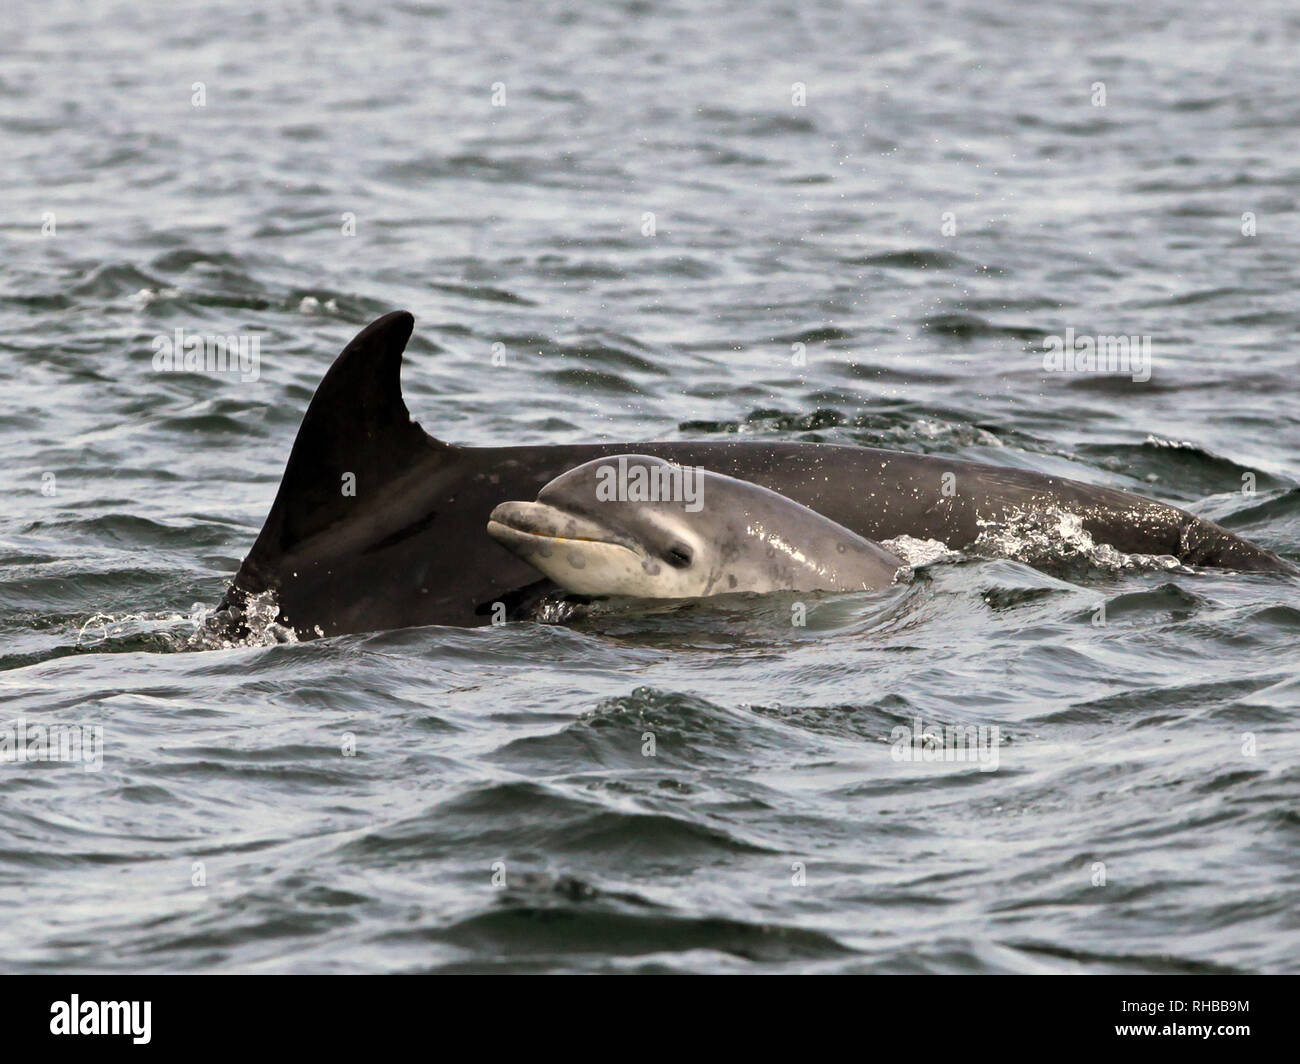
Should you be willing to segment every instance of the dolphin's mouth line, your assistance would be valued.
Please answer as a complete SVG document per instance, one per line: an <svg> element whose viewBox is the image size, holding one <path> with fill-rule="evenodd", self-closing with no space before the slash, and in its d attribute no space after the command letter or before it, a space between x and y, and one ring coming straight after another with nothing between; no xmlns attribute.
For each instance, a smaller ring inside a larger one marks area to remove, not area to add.
<svg viewBox="0 0 1300 1064"><path fill-rule="evenodd" d="M627 548L613 540L578 536L562 536L523 527L496 519L491 519L488 523L490 527L494 525L518 534L564 542L577 542L602 544Z"/></svg>
<svg viewBox="0 0 1300 1064"><path fill-rule="evenodd" d="M588 517L545 503L504 502L495 507L489 517L487 528L488 533L509 548L514 544L533 551L550 549L545 544L570 545L574 550L589 551L596 547L617 547L635 555L639 553L636 543L618 529Z"/></svg>
<svg viewBox="0 0 1300 1064"><path fill-rule="evenodd" d="M562 535L530 527L523 521L515 522L497 517L489 518L487 529L490 535L495 534L507 533L532 539L545 540L560 544L592 544L619 548L635 555L637 551L615 538L603 538L595 536L584 536L572 534Z"/></svg>

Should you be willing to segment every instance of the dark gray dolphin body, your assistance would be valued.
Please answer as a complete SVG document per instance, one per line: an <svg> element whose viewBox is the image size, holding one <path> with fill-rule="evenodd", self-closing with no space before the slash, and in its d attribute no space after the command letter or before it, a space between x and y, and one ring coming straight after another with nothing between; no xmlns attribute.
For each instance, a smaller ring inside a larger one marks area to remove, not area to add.
<svg viewBox="0 0 1300 1064"><path fill-rule="evenodd" d="M1123 492L1032 472L931 456L848 446L753 441L638 443L472 448L454 446L432 438L410 417L399 386L402 355L414 325L411 314L399 311L381 317L356 335L326 374L306 412L267 520L224 597L218 617L238 632L248 596L271 592L279 606L279 619L303 637L427 625L479 626L502 613L515 617L555 587L485 533L490 513L502 501L533 498L548 480L594 458L634 451L753 482L794 500L871 541L906 536L941 541L954 550L970 545L985 531L1033 514L1073 513L1094 541L1130 553L1174 556L1188 564L1293 574L1297 569L1276 555L1181 509Z"/></svg>

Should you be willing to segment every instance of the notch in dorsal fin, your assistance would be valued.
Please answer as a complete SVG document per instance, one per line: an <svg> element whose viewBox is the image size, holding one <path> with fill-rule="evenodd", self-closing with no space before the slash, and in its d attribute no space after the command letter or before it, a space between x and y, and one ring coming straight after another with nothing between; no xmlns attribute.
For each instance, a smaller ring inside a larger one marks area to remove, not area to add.
<svg viewBox="0 0 1300 1064"><path fill-rule="evenodd" d="M408 311L394 311L372 322L347 344L323 378L303 418L277 494L262 531L236 577L234 586L253 593L277 583L277 560L304 541L357 514L356 500L344 494L344 474L352 474L371 496L416 463L452 449L426 434L411 418L401 393L400 374L403 354L415 321Z"/></svg>

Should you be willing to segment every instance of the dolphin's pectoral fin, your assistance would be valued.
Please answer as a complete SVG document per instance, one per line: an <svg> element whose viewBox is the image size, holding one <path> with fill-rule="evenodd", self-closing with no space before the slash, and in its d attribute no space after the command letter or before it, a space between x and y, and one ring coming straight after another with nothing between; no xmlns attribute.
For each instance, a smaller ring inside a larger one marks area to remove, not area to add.
<svg viewBox="0 0 1300 1064"><path fill-rule="evenodd" d="M350 522L347 539L354 544L353 554L364 553L368 538L381 542L396 529L429 522L426 514L384 514L384 520L375 519L377 502L400 494L385 490L405 475L455 449L430 437L410 416L401 391L400 375L404 349L413 329L414 317L404 310L382 316L361 331L342 351L322 380L304 416L267 521L226 597L279 587L296 573L286 573L285 558L322 533Z"/></svg>

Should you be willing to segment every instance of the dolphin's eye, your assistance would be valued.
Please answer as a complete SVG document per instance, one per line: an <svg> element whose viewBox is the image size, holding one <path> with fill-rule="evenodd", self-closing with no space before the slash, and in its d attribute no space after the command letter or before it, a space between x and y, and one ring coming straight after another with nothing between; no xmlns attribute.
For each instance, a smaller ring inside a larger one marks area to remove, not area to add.
<svg viewBox="0 0 1300 1064"><path fill-rule="evenodd" d="M684 544L676 544L665 552L665 558L669 564L677 568L684 568L691 565L693 558L692 550Z"/></svg>

